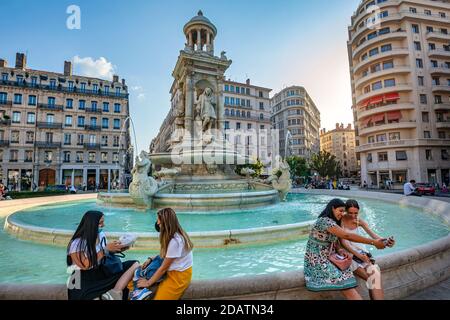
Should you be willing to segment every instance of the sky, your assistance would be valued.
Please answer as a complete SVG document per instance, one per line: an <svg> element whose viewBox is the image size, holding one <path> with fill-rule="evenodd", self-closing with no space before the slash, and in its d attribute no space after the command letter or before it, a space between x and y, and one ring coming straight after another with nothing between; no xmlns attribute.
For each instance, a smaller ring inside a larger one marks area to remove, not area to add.
<svg viewBox="0 0 450 320"><path fill-rule="evenodd" d="M274 94L287 86L296 85L304 86L321 112L321 127L333 130L336 123L353 123L351 108L351 92L347 50L348 27L352 15L361 0L166 0L162 1L148 0L0 0L0 27L2 38L0 49L0 58L6 59L11 67L14 63L16 51L27 53L28 66L33 69L62 72L64 59L74 61L74 74L110 78L115 74L126 79L130 94L130 107L137 137L138 150L147 149L151 141L157 134L162 123L170 108L170 87L173 80L172 75L180 50L184 49L185 37L182 30L185 23L198 13L199 8L213 22L219 31L215 41L215 54L225 51L233 63L225 75L232 80L243 82L249 77L254 85L272 88ZM67 28L67 21L71 22L73 11L66 12L72 4L80 8L80 29Z"/></svg>

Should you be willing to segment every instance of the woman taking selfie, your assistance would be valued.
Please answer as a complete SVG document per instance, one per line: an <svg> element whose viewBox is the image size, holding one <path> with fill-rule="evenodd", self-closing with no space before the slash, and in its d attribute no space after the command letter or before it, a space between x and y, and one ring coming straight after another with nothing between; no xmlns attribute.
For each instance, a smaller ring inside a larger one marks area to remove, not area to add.
<svg viewBox="0 0 450 320"><path fill-rule="evenodd" d="M101 230L104 226L104 217L103 213L96 211L88 211L83 217L75 233L69 243L67 249L67 265L72 274L68 285L68 296L69 300L90 300L100 298L107 300L121 300L128 295L124 295L128 282L132 279L134 270L140 265L134 261L123 262L119 271L112 273L104 263L104 257L109 253L116 253L124 251L126 248L116 241L107 244L105 234Z"/></svg>
<svg viewBox="0 0 450 320"><path fill-rule="evenodd" d="M384 300L384 295L381 280L381 274L378 266L375 266L375 261L373 260L371 255L364 245L354 243L353 241L342 240L341 242L343 246L349 253L353 255L353 259L351 267L351 271L357 276L366 281L369 279L369 273L374 279L375 284L369 290L370 296L372 300ZM346 203L346 214L342 219L342 228L347 231L354 234L359 235L360 227L373 239L383 239L369 228L368 224L363 220L359 219L359 212L360 208L358 202L355 200L348 200ZM395 244L394 237L388 239L386 246L393 247Z"/></svg>
<svg viewBox="0 0 450 320"><path fill-rule="evenodd" d="M363 300L356 289L357 283L355 278L350 268L351 256L342 249L339 249L339 239L344 239L359 243L369 244L374 246L379 249L385 249L385 242L381 239L376 240L367 238L348 232L341 228L341 220L345 212L346 205L341 199L333 199L327 206L318 218L311 231L305 254L304 270L306 285L307 289L314 292L327 291L341 291L345 298L349 300ZM348 263L347 267L338 261Z"/></svg>
<svg viewBox="0 0 450 320"><path fill-rule="evenodd" d="M161 266L149 280L142 278L138 280L138 288L146 288L146 290L155 284L160 278L166 274L166 278L161 282L157 290L154 300L179 300L183 295L185 291L189 286L191 281L192 275L193 256L192 254L193 244L187 234L180 225L174 210L169 208L160 210L157 214L157 221L155 225L156 232L160 232L160 257L164 259Z"/></svg>

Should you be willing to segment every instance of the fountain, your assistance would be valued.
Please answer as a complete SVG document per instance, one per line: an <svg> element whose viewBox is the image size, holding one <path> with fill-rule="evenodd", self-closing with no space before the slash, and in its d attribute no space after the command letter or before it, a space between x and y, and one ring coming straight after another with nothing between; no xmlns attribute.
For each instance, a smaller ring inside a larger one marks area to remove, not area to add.
<svg viewBox="0 0 450 320"><path fill-rule="evenodd" d="M171 134L160 134L157 139L159 144L148 153L143 151L136 159L136 164L133 170L133 182L130 186L129 193L100 193L98 197L99 202L111 205L132 206L143 208L154 208L171 207L180 211L211 211L260 207L270 205L285 200L291 186L289 169L286 163L282 161L277 175L267 180L259 180L241 176L236 173L236 165L251 165L255 160L241 154L225 139L224 130L225 119L223 90L226 71L232 63L222 51L220 58L214 55L214 42L217 32L216 28L200 11L197 16L190 20L184 27L187 42L185 49L181 51L173 73L174 81L171 89L172 107L164 125L170 128ZM150 171L154 172L154 178L149 176Z"/></svg>

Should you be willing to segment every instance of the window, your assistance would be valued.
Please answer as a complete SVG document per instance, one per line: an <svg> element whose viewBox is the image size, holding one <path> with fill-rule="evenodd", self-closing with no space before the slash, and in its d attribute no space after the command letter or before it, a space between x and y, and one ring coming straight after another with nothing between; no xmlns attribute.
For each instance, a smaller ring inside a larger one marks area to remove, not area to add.
<svg viewBox="0 0 450 320"><path fill-rule="evenodd" d="M382 89L382 83L383 82L379 81L372 84L372 90L377 90Z"/></svg>
<svg viewBox="0 0 450 320"><path fill-rule="evenodd" d="M261 98L265 97L263 95L263 92L261 91L259 91L259 97Z"/></svg>
<svg viewBox="0 0 450 320"><path fill-rule="evenodd" d="M224 89L227 93L229 90L229 85L225 85L225 89Z"/></svg>
<svg viewBox="0 0 450 320"><path fill-rule="evenodd" d="M89 164L90 163L95 163L96 161L96 153L94 152L89 152L88 157Z"/></svg>
<svg viewBox="0 0 450 320"><path fill-rule="evenodd" d="M392 132L394 133L389 133L389 140L392 141L399 141L401 139L400 132Z"/></svg>
<svg viewBox="0 0 450 320"><path fill-rule="evenodd" d="M370 144L375 143L375 139L374 136L370 136L369 138L368 136L368 143Z"/></svg>
<svg viewBox="0 0 450 320"><path fill-rule="evenodd" d="M448 150L444 149L442 150L441 151L441 159L444 160L448 160L450 159Z"/></svg>
<svg viewBox="0 0 450 320"><path fill-rule="evenodd" d="M3 92L0 92L0 104L6 104L7 100L7 93Z"/></svg>
<svg viewBox="0 0 450 320"><path fill-rule="evenodd" d="M72 116L68 115L66 116L65 117L65 126L67 127L71 127L72 125Z"/></svg>
<svg viewBox="0 0 450 320"><path fill-rule="evenodd" d="M78 134L77 137L77 145L83 145L84 143L84 135L82 134Z"/></svg>
<svg viewBox="0 0 450 320"><path fill-rule="evenodd" d="M107 118L103 118L102 121L102 128L104 129L108 129L109 127L109 119Z"/></svg>
<svg viewBox="0 0 450 320"><path fill-rule="evenodd" d="M392 60L390 61L383 62L383 69L385 70L394 68L394 63Z"/></svg>
<svg viewBox="0 0 450 320"><path fill-rule="evenodd" d="M83 116L78 116L78 127L84 127L85 125L85 117Z"/></svg>
<svg viewBox="0 0 450 320"><path fill-rule="evenodd" d="M395 79L388 79L384 80L384 87L392 87L396 85Z"/></svg>
<svg viewBox="0 0 450 320"><path fill-rule="evenodd" d="M412 28L413 33L418 34L419 34L419 25L414 24L413 23Z"/></svg>
<svg viewBox="0 0 450 320"><path fill-rule="evenodd" d="M27 124L35 124L35 113L33 113L29 112L27 115Z"/></svg>
<svg viewBox="0 0 450 320"><path fill-rule="evenodd" d="M53 152L51 151L45 151L44 156L44 162L49 163L51 163L53 160Z"/></svg>
<svg viewBox="0 0 450 320"><path fill-rule="evenodd" d="M93 93L96 93L94 94L98 93L99 89L98 88L98 84L93 84Z"/></svg>
<svg viewBox="0 0 450 320"><path fill-rule="evenodd" d="M236 130L240 130L241 128L241 123L237 122L236 125Z"/></svg>
<svg viewBox="0 0 450 320"><path fill-rule="evenodd" d="M84 100L79 100L79 110L85 110L86 101Z"/></svg>
<svg viewBox="0 0 450 320"><path fill-rule="evenodd" d="M387 137L386 134L381 134L376 136L376 141L379 142L383 142L387 141Z"/></svg>
<svg viewBox="0 0 450 320"><path fill-rule="evenodd" d="M10 150L10 162L17 162L18 160L18 150Z"/></svg>
<svg viewBox="0 0 450 320"><path fill-rule="evenodd" d="M118 147L119 145L119 141L120 137L118 136L114 136L113 145L114 147Z"/></svg>
<svg viewBox="0 0 450 320"><path fill-rule="evenodd" d="M90 120L90 125L95 127L96 125L97 127L97 118L95 117L91 117Z"/></svg>
<svg viewBox="0 0 450 320"><path fill-rule="evenodd" d="M90 135L89 136L89 144L93 145L96 144L96 135L92 134Z"/></svg>
<svg viewBox="0 0 450 320"><path fill-rule="evenodd" d="M52 114L47 114L46 117L46 122L51 124L54 123L54 115Z"/></svg>
<svg viewBox="0 0 450 320"><path fill-rule="evenodd" d="M372 154L370 153L368 153L367 157L367 161L370 163L372 163L373 159L372 158Z"/></svg>
<svg viewBox="0 0 450 320"><path fill-rule="evenodd" d="M225 130L229 130L230 128L230 122L229 121L225 121Z"/></svg>
<svg viewBox="0 0 450 320"><path fill-rule="evenodd" d="M264 103L262 102L259 103L259 108L260 110L264 110Z"/></svg>
<svg viewBox="0 0 450 320"><path fill-rule="evenodd" d="M27 132L26 133L26 143L29 144L34 143L34 133L33 131L29 131Z"/></svg>
<svg viewBox="0 0 450 320"><path fill-rule="evenodd" d="M19 143L19 139L20 133L19 131L11 131L11 135L10 142L13 143Z"/></svg>
<svg viewBox="0 0 450 320"><path fill-rule="evenodd" d="M56 87L56 81L55 79L51 79L49 85L50 89L55 89Z"/></svg>
<svg viewBox="0 0 450 320"><path fill-rule="evenodd" d="M405 151L396 151L396 160L399 161L404 161L408 160L407 156L407 152Z"/></svg>
<svg viewBox="0 0 450 320"><path fill-rule="evenodd" d="M48 97L48 105L51 106L55 106L55 98L53 97Z"/></svg>
<svg viewBox="0 0 450 320"><path fill-rule="evenodd" d="M442 18L446 18L446 13L444 12L439 12L439 16Z"/></svg>
<svg viewBox="0 0 450 320"><path fill-rule="evenodd" d="M36 96L34 95L30 95L28 98L28 105L35 106L36 104Z"/></svg>
<svg viewBox="0 0 450 320"><path fill-rule="evenodd" d="M423 104L427 104L427 95L425 94L420 94L420 103Z"/></svg>
<svg viewBox="0 0 450 320"><path fill-rule="evenodd" d="M68 89L69 91L73 91L74 87L74 82L72 81L68 81Z"/></svg>
<svg viewBox="0 0 450 320"><path fill-rule="evenodd" d="M114 119L114 129L120 129L120 119Z"/></svg>
<svg viewBox="0 0 450 320"><path fill-rule="evenodd" d="M76 155L76 162L79 163L83 163L84 161L84 153L82 152L77 152Z"/></svg>
<svg viewBox="0 0 450 320"><path fill-rule="evenodd" d="M225 97L225 105L230 105L230 98L229 97Z"/></svg>
<svg viewBox="0 0 450 320"><path fill-rule="evenodd" d="M14 94L14 104L22 104L22 94Z"/></svg>
<svg viewBox="0 0 450 320"><path fill-rule="evenodd" d="M91 107L92 111L97 111L97 101L92 101L91 103Z"/></svg>
<svg viewBox="0 0 450 320"><path fill-rule="evenodd" d="M21 121L21 113L19 112L13 112L12 124L13 123L20 123Z"/></svg>
<svg viewBox="0 0 450 320"><path fill-rule="evenodd" d="M411 12L409 13L415 13L413 14L417 13L417 9L413 7L410 7L409 11Z"/></svg>
<svg viewBox="0 0 450 320"><path fill-rule="evenodd" d="M17 84L21 85L22 83L23 85L23 79L24 79L22 75L17 75L16 78Z"/></svg>
<svg viewBox="0 0 450 320"><path fill-rule="evenodd" d="M108 157L108 153L106 152L102 152L101 155L101 162L103 163L107 163Z"/></svg>
<svg viewBox="0 0 450 320"><path fill-rule="evenodd" d="M114 112L116 113L120 113L121 111L121 105L117 103L115 104L114 105Z"/></svg>
<svg viewBox="0 0 450 320"><path fill-rule="evenodd" d="M428 149L426 151L425 149L425 154L426 160L431 161L433 160L432 150Z"/></svg>
<svg viewBox="0 0 450 320"><path fill-rule="evenodd" d="M69 109L73 109L73 99L66 99L66 108Z"/></svg>
<svg viewBox="0 0 450 320"><path fill-rule="evenodd" d="M421 59L416 59L416 64L417 68L423 68L423 60Z"/></svg>
<svg viewBox="0 0 450 320"><path fill-rule="evenodd" d="M418 76L418 86L424 86L424 76Z"/></svg>
<svg viewBox="0 0 450 320"><path fill-rule="evenodd" d="M422 112L422 122L429 123L429 113L427 112Z"/></svg>
<svg viewBox="0 0 450 320"><path fill-rule="evenodd" d="M109 91L110 87L108 86L104 86L104 91L107 96L109 93Z"/></svg>
<svg viewBox="0 0 450 320"><path fill-rule="evenodd" d="M64 151L64 161L65 163L69 163L70 162L71 152L69 151Z"/></svg>
<svg viewBox="0 0 450 320"><path fill-rule="evenodd" d="M252 128L252 124L248 123L250 124L247 124L247 130L251 130Z"/></svg>
<svg viewBox="0 0 450 320"><path fill-rule="evenodd" d="M436 45L433 43L429 43L429 50L431 51L436 50Z"/></svg>
<svg viewBox="0 0 450 320"><path fill-rule="evenodd" d="M38 77L35 76L31 77L31 85L32 87L36 87L37 85L37 78Z"/></svg>
<svg viewBox="0 0 450 320"><path fill-rule="evenodd" d="M119 154L116 152L114 152L113 155L113 161L111 162L115 163L119 163Z"/></svg>
<svg viewBox="0 0 450 320"><path fill-rule="evenodd" d="M427 139L431 139L431 132L429 131L424 131L424 138Z"/></svg>
<svg viewBox="0 0 450 320"><path fill-rule="evenodd" d="M27 150L25 152L25 157L24 162L33 162L33 151Z"/></svg>
<svg viewBox="0 0 450 320"><path fill-rule="evenodd" d="M103 112L109 112L109 103L108 102L104 102L103 105Z"/></svg>
<svg viewBox="0 0 450 320"><path fill-rule="evenodd" d="M446 139L446 135L445 131L439 131L438 134L439 139Z"/></svg>
<svg viewBox="0 0 450 320"><path fill-rule="evenodd" d="M65 133L64 136L64 145L71 145L71 134L69 133Z"/></svg>
<svg viewBox="0 0 450 320"><path fill-rule="evenodd" d="M80 91L82 92L86 92L86 83L81 83L80 86Z"/></svg>
<svg viewBox="0 0 450 320"><path fill-rule="evenodd" d="M421 43L419 42L414 42L414 46L416 51L421 51Z"/></svg>
<svg viewBox="0 0 450 320"><path fill-rule="evenodd" d="M2 73L2 81L8 81L8 73Z"/></svg>
<svg viewBox="0 0 450 320"><path fill-rule="evenodd" d="M103 135L101 139L101 145L106 147L107 145L108 147L108 137L107 135Z"/></svg>
<svg viewBox="0 0 450 320"><path fill-rule="evenodd" d="M371 49L369 52L369 56L373 56L378 54L379 53L379 49L377 48L373 48L375 49Z"/></svg>
<svg viewBox="0 0 450 320"><path fill-rule="evenodd" d="M45 134L46 140L44 140L48 143L53 143L53 133L51 132L46 132Z"/></svg>
<svg viewBox="0 0 450 320"><path fill-rule="evenodd" d="M388 161L388 153L386 152L380 152L382 153L378 153L378 162L384 162Z"/></svg>
<svg viewBox="0 0 450 320"><path fill-rule="evenodd" d="M120 96L121 94L121 88L120 87L116 87L116 92L115 90L116 96Z"/></svg>

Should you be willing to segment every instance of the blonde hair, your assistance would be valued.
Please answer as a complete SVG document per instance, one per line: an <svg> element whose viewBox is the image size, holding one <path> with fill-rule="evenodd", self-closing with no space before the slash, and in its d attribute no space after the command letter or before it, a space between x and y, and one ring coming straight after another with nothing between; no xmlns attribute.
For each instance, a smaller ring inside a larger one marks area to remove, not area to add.
<svg viewBox="0 0 450 320"><path fill-rule="evenodd" d="M194 246L191 240L186 232L182 228L179 222L174 210L170 208L165 208L158 211L157 215L160 221L160 247L161 245L160 254L161 258L165 258L170 241L174 238L175 233L178 233L184 240L185 251L191 251Z"/></svg>

